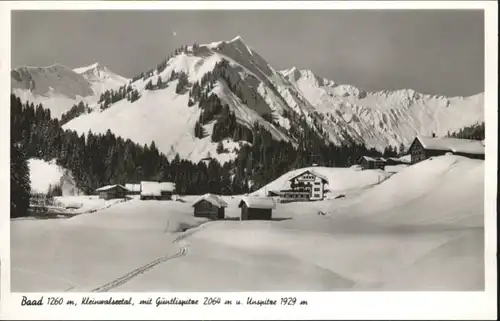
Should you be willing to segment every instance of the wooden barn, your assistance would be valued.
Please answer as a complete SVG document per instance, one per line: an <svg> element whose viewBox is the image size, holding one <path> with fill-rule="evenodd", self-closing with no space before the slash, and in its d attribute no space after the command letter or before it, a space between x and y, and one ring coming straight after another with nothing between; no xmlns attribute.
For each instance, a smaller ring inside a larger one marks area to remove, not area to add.
<svg viewBox="0 0 500 321"><path fill-rule="evenodd" d="M381 157L380 157L361 156L358 160L358 164L360 165L363 170L368 169L384 169L386 164L387 160Z"/></svg>
<svg viewBox="0 0 500 321"><path fill-rule="evenodd" d="M127 195L140 195L141 191L141 184L127 183L129 184L125 184L125 188L128 190Z"/></svg>
<svg viewBox="0 0 500 321"><path fill-rule="evenodd" d="M404 157L390 157L386 159L386 163L385 164L386 166L403 165L409 165L411 161L407 156L402 156Z"/></svg>
<svg viewBox="0 0 500 321"><path fill-rule="evenodd" d="M227 206L227 204L220 196L208 193L204 195L199 198L193 203L194 213L194 217L205 217L214 220L221 219L225 219L225 209Z"/></svg>
<svg viewBox="0 0 500 321"><path fill-rule="evenodd" d="M169 182L142 181L141 180L141 184L140 200L150 200L152 199L157 200L172 200L173 193L175 189L175 183Z"/></svg>
<svg viewBox="0 0 500 321"><path fill-rule="evenodd" d="M411 157L411 164L414 164L434 156L440 156L449 153L456 155L477 159L485 159L485 148L484 141L463 139L446 137L436 137L433 135L432 137L418 136L415 138L409 149Z"/></svg>
<svg viewBox="0 0 500 321"><path fill-rule="evenodd" d="M241 213L240 220L272 220L272 210L276 208L276 204L273 198L265 197L243 197L240 202L238 207L241 208Z"/></svg>
<svg viewBox="0 0 500 321"><path fill-rule="evenodd" d="M314 171L310 170L307 170L289 179L291 190L284 190L280 191L280 197L283 197L285 199L298 201L301 200L320 200L324 199L325 185L329 183L326 177Z"/></svg>
<svg viewBox="0 0 500 321"><path fill-rule="evenodd" d="M128 191L124 186L117 184L113 185L109 185L96 189L96 193L97 191L100 199L105 199L105 200L121 198L125 198L126 195Z"/></svg>

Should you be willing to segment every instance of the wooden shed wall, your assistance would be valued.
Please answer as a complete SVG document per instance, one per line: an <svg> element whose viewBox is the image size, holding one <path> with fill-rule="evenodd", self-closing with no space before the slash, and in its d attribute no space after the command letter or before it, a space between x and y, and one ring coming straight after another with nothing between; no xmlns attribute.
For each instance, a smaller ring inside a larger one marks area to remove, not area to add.
<svg viewBox="0 0 500 321"><path fill-rule="evenodd" d="M248 208L245 203L244 203L241 208L241 219L244 220L271 220L272 218L272 209L264 209L252 208Z"/></svg>
<svg viewBox="0 0 500 321"><path fill-rule="evenodd" d="M211 203L204 200L202 200L193 206L194 208L194 216L197 217L204 217L212 219L224 219L225 214L225 210L223 207L219 208Z"/></svg>

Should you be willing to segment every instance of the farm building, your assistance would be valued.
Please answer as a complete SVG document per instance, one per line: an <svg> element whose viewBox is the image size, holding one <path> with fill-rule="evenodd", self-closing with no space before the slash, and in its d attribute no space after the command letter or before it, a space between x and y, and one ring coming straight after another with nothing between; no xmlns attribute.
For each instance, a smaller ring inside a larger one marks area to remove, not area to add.
<svg viewBox="0 0 500 321"><path fill-rule="evenodd" d="M485 148L484 141L454 138L444 137L431 137L417 136L414 140L409 149L411 156L411 164L417 163L430 157L443 155L450 153L461 156L477 159L485 159Z"/></svg>
<svg viewBox="0 0 500 321"><path fill-rule="evenodd" d="M386 166L401 165L409 165L411 161L412 160L408 157L406 157L411 155L406 155L408 156L398 157L390 157L386 159L386 163L385 164Z"/></svg>
<svg viewBox="0 0 500 321"><path fill-rule="evenodd" d="M100 199L105 199L105 200L121 198L125 198L126 194L128 190L123 186L118 184L114 184L116 185L109 185L96 189L96 193L97 191Z"/></svg>
<svg viewBox="0 0 500 321"><path fill-rule="evenodd" d="M140 195L141 189L141 184L135 184L129 183L131 184L125 184L125 189L126 187L129 192L128 193L128 195Z"/></svg>
<svg viewBox="0 0 500 321"><path fill-rule="evenodd" d="M280 197L289 200L296 200L294 201L303 200L321 200L324 198L325 188L325 184L329 184L327 178L315 172L310 170L306 170L300 174L289 179L291 190L284 190L280 191Z"/></svg>
<svg viewBox="0 0 500 321"><path fill-rule="evenodd" d="M381 157L380 157L361 156L358 160L358 164L361 165L362 170L369 169L384 169L386 164L387 160Z"/></svg>
<svg viewBox="0 0 500 321"><path fill-rule="evenodd" d="M272 220L272 210L276 208L276 204L273 198L263 197L243 197L240 202L238 207L241 208L241 213L240 220Z"/></svg>
<svg viewBox="0 0 500 321"><path fill-rule="evenodd" d="M141 185L140 199L143 200L151 199L162 200L172 200L173 193L175 189L175 183L169 182L142 181L140 185Z"/></svg>
<svg viewBox="0 0 500 321"><path fill-rule="evenodd" d="M227 207L227 203L219 196L212 194L205 194L199 198L193 203L194 213L194 217L204 217L209 218L214 220L219 219L224 219L225 215L225 208Z"/></svg>

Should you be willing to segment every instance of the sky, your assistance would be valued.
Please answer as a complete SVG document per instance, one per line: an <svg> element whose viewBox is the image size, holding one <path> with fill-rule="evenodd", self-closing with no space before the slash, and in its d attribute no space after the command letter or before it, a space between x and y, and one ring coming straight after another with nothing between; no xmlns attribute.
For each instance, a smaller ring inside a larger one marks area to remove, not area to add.
<svg viewBox="0 0 500 321"><path fill-rule="evenodd" d="M469 96L484 91L484 16L482 11L434 10L376 10L266 11L164 11L12 11L11 60L13 68L26 65L39 67L59 63L74 68L98 62L120 75L130 78L153 67L181 45L201 44L231 39L240 34L246 44L261 55L276 70L291 68L309 69L319 76L345 84L350 84L369 91L410 88L422 93L449 96Z"/></svg>

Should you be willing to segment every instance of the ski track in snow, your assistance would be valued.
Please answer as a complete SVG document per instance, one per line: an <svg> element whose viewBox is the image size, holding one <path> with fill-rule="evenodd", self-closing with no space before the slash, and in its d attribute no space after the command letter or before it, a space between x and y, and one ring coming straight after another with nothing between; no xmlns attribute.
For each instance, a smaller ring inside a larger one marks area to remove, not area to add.
<svg viewBox="0 0 500 321"><path fill-rule="evenodd" d="M107 283L92 290L91 292L106 292L110 290L120 286L128 282L139 275L143 274L157 266L170 260L186 256L189 252L189 246L186 244L181 244L178 252L172 255L166 255L133 270L119 278L118 278ZM171 244L176 244L188 237L190 237L201 229L211 225L216 222L208 222L184 232L173 240ZM65 291L68 291L73 288L73 286L69 289Z"/></svg>

